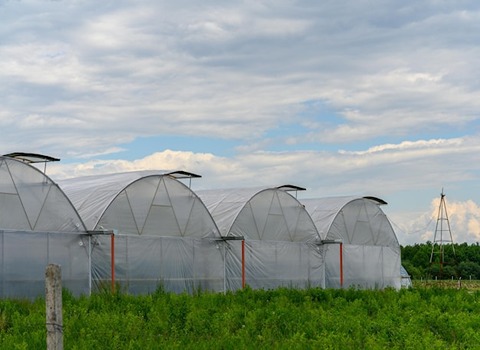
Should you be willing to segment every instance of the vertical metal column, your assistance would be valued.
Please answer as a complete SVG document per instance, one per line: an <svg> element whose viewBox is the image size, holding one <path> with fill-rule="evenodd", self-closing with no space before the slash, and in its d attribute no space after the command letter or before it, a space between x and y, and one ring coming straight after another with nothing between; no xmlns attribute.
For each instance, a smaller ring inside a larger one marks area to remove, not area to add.
<svg viewBox="0 0 480 350"><path fill-rule="evenodd" d="M89 279L88 283L89 291L89 295L91 295L92 289L92 250L93 252L92 245L92 241L90 233L88 236L88 267Z"/></svg>
<svg viewBox="0 0 480 350"><path fill-rule="evenodd" d="M115 291L115 240L113 232L111 235L111 288L113 294Z"/></svg>
<svg viewBox="0 0 480 350"><path fill-rule="evenodd" d="M242 285L242 289L246 288L245 287L246 282L245 269L245 240L242 240L242 247L241 245L242 251Z"/></svg>
<svg viewBox="0 0 480 350"><path fill-rule="evenodd" d="M340 264L340 288L343 288L344 277L343 270L343 244L341 241L339 245Z"/></svg>

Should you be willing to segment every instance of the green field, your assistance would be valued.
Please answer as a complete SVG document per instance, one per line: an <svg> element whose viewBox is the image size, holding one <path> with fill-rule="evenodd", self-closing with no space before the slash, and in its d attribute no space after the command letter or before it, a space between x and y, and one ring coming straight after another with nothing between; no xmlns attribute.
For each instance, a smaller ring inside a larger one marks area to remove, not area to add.
<svg viewBox="0 0 480 350"><path fill-rule="evenodd" d="M65 290L63 296L65 349L480 349L480 291L465 288L457 289L454 285L444 288L424 284L398 291L388 289L383 291L335 290L310 289L306 290L281 289L272 291L255 291L248 289L234 293L220 294L199 292L194 295L166 293L160 290L153 294L144 296L132 296L121 293L111 294L105 292L87 297L74 298ZM10 300L0 300L0 345L2 349L46 349L45 304L43 298L34 301Z"/></svg>

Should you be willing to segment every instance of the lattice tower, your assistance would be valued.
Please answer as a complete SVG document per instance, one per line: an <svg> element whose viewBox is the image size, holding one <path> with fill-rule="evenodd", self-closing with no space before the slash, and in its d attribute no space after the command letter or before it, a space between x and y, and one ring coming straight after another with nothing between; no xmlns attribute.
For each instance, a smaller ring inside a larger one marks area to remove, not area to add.
<svg viewBox="0 0 480 350"><path fill-rule="evenodd" d="M453 243L453 239L451 231L450 222L449 222L444 192L442 188L437 218L434 237L430 259L430 264L437 263L440 265L440 277L443 271L443 267L445 263L445 246L451 246L454 257L455 255L455 249Z"/></svg>

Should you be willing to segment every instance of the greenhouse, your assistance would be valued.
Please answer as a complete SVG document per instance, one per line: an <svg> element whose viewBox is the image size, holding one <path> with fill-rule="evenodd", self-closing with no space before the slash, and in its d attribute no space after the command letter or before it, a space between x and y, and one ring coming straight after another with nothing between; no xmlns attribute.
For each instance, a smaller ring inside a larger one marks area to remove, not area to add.
<svg viewBox="0 0 480 350"><path fill-rule="evenodd" d="M45 269L48 264L53 263L63 266L63 284L75 294L88 293L89 279L88 238L85 234L85 227L79 215L69 200L59 187L43 172L32 164L54 161L54 158L36 154L17 153L0 157L0 264L1 282L0 297L35 297L45 292Z"/></svg>
<svg viewBox="0 0 480 350"><path fill-rule="evenodd" d="M401 264L400 246L394 231L388 219L379 206L387 204L382 199L371 197L333 197L318 199L305 199L301 201L309 212L315 224L324 244L325 256L325 288L349 287L370 288L401 287L401 278L400 274Z"/></svg>
<svg viewBox="0 0 480 350"><path fill-rule="evenodd" d="M0 297L33 297L43 294L45 267L51 263L61 265L63 286L78 295L105 288L119 288L133 294L151 293L158 288L174 292L193 292L200 289L220 292L240 289L247 285L255 289L271 289L283 286L299 288L314 287L340 288L353 287L370 288L401 287L400 247L392 227L380 207L386 202L374 197L340 197L298 200L295 195L305 188L289 185L265 188L224 189L193 192L190 187L191 181L199 175L183 171L142 171L82 177L63 180L56 183L46 175L46 163L58 159L36 154L17 153L0 157ZM43 173L36 163L45 164Z"/></svg>
<svg viewBox="0 0 480 350"><path fill-rule="evenodd" d="M412 287L412 282L411 277L408 272L402 264L401 267L400 273L401 277L401 284L402 288L407 288Z"/></svg>
<svg viewBox="0 0 480 350"><path fill-rule="evenodd" d="M324 283L324 271L322 249L318 244L319 238L313 221L301 203L288 192L303 190L303 188L288 185L279 187L260 189L232 189L196 191L211 213L220 231L223 241L218 244L224 255L226 282L226 289L231 290L239 289L246 284L255 289L269 289L285 286L303 288L310 286L322 287Z"/></svg>
<svg viewBox="0 0 480 350"><path fill-rule="evenodd" d="M198 197L182 180L189 180L201 176L185 172L139 171L69 179L59 182L62 188L72 201L89 230L95 233L92 249L92 270L94 283L98 289L106 285L113 279L122 289L134 294L152 292L160 286L168 291L181 292L186 291L191 292L197 289L220 291L224 289L224 275L222 255L216 248L219 237L219 233L214 221L207 209ZM113 240L110 233L114 233Z"/></svg>

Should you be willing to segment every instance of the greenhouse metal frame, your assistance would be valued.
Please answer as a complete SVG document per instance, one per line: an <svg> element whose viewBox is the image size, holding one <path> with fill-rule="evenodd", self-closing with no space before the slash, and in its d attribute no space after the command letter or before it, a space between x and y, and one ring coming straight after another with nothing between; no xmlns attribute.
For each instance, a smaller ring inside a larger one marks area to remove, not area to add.
<svg viewBox="0 0 480 350"><path fill-rule="evenodd" d="M0 297L36 297L44 292L44 267L54 262L62 266L64 286L77 295L88 294L95 290L118 287L131 294L151 293L158 288L179 293L206 290L221 292L240 289L247 285L255 289L271 289L280 287L365 288L401 287L400 249L395 233L380 206L387 203L376 197L339 197L299 200L291 194L306 189L290 185L276 187L210 190L193 192L184 182L201 176L183 171L144 171L82 177L55 182L32 164L45 162L44 171L49 158L34 154L17 153L0 157L0 260L1 284Z"/></svg>
<svg viewBox="0 0 480 350"><path fill-rule="evenodd" d="M324 281L322 250L318 243L318 235L314 223L301 203L288 192L305 190L299 186L286 185L272 188L245 188L196 191L210 211L219 228L222 237L235 237L243 239L242 243L238 240L225 240L222 247L226 268L227 290L235 290L242 287L240 276L245 275L246 284L255 289L270 289L283 286L300 288L313 287L323 287Z"/></svg>
<svg viewBox="0 0 480 350"><path fill-rule="evenodd" d="M44 294L44 270L48 263L62 264L63 268L63 285L77 294L89 293L90 274L88 250L88 238L84 224L69 199L58 186L44 173L31 164L37 162L43 163L50 160L41 155L21 153L21 160L11 156L0 156L0 262L1 284L0 297L33 297Z"/></svg>
<svg viewBox="0 0 480 350"><path fill-rule="evenodd" d="M325 257L325 288L379 288L392 287L397 289L401 288L401 278L400 274L401 264L400 246L395 233L385 213L381 210L380 205L386 205L385 201L375 197L331 197L315 199L303 199L302 201L313 220L324 243Z"/></svg>
<svg viewBox="0 0 480 350"><path fill-rule="evenodd" d="M115 282L124 290L135 294L152 292L160 286L168 291L179 292L187 291L192 292L197 289L223 291L224 283L222 256L216 247L219 236L217 226L207 209L197 195L179 179L199 178L201 176L183 171L140 171L134 172L110 174L69 179L58 182L71 199L89 229L96 232L109 231L115 232L114 240L109 236L99 235L93 238L92 260L93 278L96 288L102 288L115 278ZM110 259L114 253L115 259Z"/></svg>

